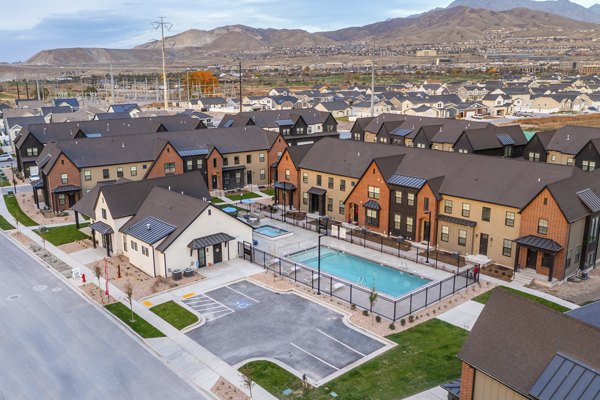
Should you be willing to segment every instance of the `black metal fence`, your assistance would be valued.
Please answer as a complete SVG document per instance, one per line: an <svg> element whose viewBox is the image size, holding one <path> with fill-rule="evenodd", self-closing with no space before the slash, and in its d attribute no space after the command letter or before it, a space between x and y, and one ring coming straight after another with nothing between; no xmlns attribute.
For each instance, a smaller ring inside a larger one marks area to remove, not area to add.
<svg viewBox="0 0 600 400"><path fill-rule="evenodd" d="M427 249L413 244L407 241L399 241L395 238L383 236L369 231L360 227L351 228L346 225L337 224L328 218L325 226L322 222L326 218L314 218L298 211L297 215L303 215L301 218L284 214L280 209L259 205L259 210L263 215L284 223L311 231L323 233L327 232L327 236L339 240L388 254L420 264L453 273L457 273L467 265L464 257L441 252L432 246L427 257Z"/></svg>
<svg viewBox="0 0 600 400"><path fill-rule="evenodd" d="M441 281L431 283L422 288L395 299L389 297L381 293L377 293L376 300L371 304L372 291L361 286L324 273L319 275L317 271L305 265L283 258L275 256L255 248L250 243L239 243L238 251L240 257L259 265L279 276L287 278L312 289L318 293L339 299L364 310L368 310L392 321L396 321L408 316L469 286L473 285L476 281L471 268Z"/></svg>

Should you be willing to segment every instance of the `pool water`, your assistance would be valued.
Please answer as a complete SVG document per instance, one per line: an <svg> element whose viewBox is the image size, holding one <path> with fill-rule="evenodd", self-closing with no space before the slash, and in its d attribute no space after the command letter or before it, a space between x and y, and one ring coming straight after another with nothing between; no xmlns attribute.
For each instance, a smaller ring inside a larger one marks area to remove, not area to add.
<svg viewBox="0 0 600 400"><path fill-rule="evenodd" d="M429 280L386 266L371 261L363 258L331 249L327 247L321 247L321 271L340 278L352 283L368 288L375 288L376 291L392 297L399 297L404 294L412 291L430 282ZM292 260L317 269L317 248L306 250L286 257Z"/></svg>
<svg viewBox="0 0 600 400"><path fill-rule="evenodd" d="M291 232L269 225L264 225L260 227L255 229L255 233L256 232L265 236L273 238L284 235L289 233Z"/></svg>

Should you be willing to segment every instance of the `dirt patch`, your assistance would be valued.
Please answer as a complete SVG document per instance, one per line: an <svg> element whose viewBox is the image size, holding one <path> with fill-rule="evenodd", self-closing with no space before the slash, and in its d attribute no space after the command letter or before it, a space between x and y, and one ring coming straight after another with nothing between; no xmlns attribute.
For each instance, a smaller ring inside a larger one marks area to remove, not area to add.
<svg viewBox="0 0 600 400"><path fill-rule="evenodd" d="M590 272L588 280L576 282L572 282L566 281L563 283L550 288L539 285L531 285L529 286L535 289L547 293L579 305L583 305L595 301L600 300L600 268L595 268Z"/></svg>
<svg viewBox="0 0 600 400"><path fill-rule="evenodd" d="M84 239L86 240L81 240L74 242L58 246L58 248L68 254L74 253L83 250L88 249L92 247L92 243L90 239Z"/></svg>
<svg viewBox="0 0 600 400"><path fill-rule="evenodd" d="M41 225L46 225L70 222L75 223L74 216L69 214L65 216L56 216L49 212L45 213L38 209L37 208L34 201L32 192L28 192L26 193L17 193L16 196L17 201L23 212L31 218L37 223Z"/></svg>
<svg viewBox="0 0 600 400"><path fill-rule="evenodd" d="M22 244L28 247L29 247L32 242L33 244L33 241L25 235L22 233L18 231L15 232L10 235Z"/></svg>
<svg viewBox="0 0 600 400"><path fill-rule="evenodd" d="M518 123L524 127L541 131L547 131L561 128L566 125L574 125L592 127L600 127L600 114L594 113L595 114L571 115L560 115L542 118L528 118L516 120L505 125L513 125L514 123Z"/></svg>
<svg viewBox="0 0 600 400"><path fill-rule="evenodd" d="M111 283L124 292L128 281L133 285L133 298L137 300L168 290L177 287L183 286L187 284L205 279L205 277L197 273L191 277L185 277L179 281L175 281L171 278L167 278L159 277L155 278L151 277L129 263L127 258L123 256L117 256L107 259L107 263L108 277ZM104 265L103 261L97 261L87 265L94 274L95 267L99 266L104 278ZM87 279L97 279L95 274ZM119 276L119 269L120 271L120 279Z"/></svg>
<svg viewBox="0 0 600 400"><path fill-rule="evenodd" d="M394 323L394 329L390 329L391 321L383 317L380 322L376 322L376 317L373 315L364 316L361 309L352 309L350 305L338 299L327 296L319 296L309 288L282 277L278 277L269 271L251 276L250 279L279 291L285 291L294 290L309 296L318 301L324 302L344 313L350 314L350 321L357 326L379 336L385 336L408 329L418 324L436 317L442 313L447 311L469 300L486 291L493 289L495 285L489 282L483 281L471 286L460 292L413 314L412 318L408 317L404 318L404 326L401 319Z"/></svg>
<svg viewBox="0 0 600 400"><path fill-rule="evenodd" d="M87 283L78 287L89 297L94 301L100 305L103 306L110 304L116 303L118 301L111 296L107 297L103 289L92 283Z"/></svg>
<svg viewBox="0 0 600 400"><path fill-rule="evenodd" d="M221 377L217 382L211 389L211 392L215 394L219 399L224 400L246 400L250 398L238 388L225 379Z"/></svg>
<svg viewBox="0 0 600 400"><path fill-rule="evenodd" d="M507 282L511 282L513 278L514 270L511 268L509 268L493 264L481 267L481 274L499 279Z"/></svg>

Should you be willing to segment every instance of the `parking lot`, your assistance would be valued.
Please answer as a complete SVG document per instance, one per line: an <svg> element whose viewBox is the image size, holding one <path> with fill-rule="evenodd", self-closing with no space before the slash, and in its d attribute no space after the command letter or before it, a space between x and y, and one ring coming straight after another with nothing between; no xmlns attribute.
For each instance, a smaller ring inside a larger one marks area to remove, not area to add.
<svg viewBox="0 0 600 400"><path fill-rule="evenodd" d="M343 372L357 363L386 350L387 343L349 327L343 323L341 314L291 292L282 294L270 291L247 281L240 281L185 300L186 304L204 315L207 321L204 325L189 332L188 336L233 366L237 366L250 359L264 359L275 360L284 365L298 376L305 374L313 384L319 384L328 380L331 375Z"/></svg>

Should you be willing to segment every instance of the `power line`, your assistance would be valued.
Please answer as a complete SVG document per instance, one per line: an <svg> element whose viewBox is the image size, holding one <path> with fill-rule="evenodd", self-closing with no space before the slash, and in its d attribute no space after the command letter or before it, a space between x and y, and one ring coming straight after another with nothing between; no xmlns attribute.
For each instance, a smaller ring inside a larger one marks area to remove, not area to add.
<svg viewBox="0 0 600 400"><path fill-rule="evenodd" d="M162 68L164 91L164 106L166 110L168 107L168 91L166 71L165 45L165 39L164 32L165 26L168 31L170 31L173 25L165 20L165 17L159 17L160 21L153 22L153 26L156 30L160 28L161 32L161 42L162 64Z"/></svg>

